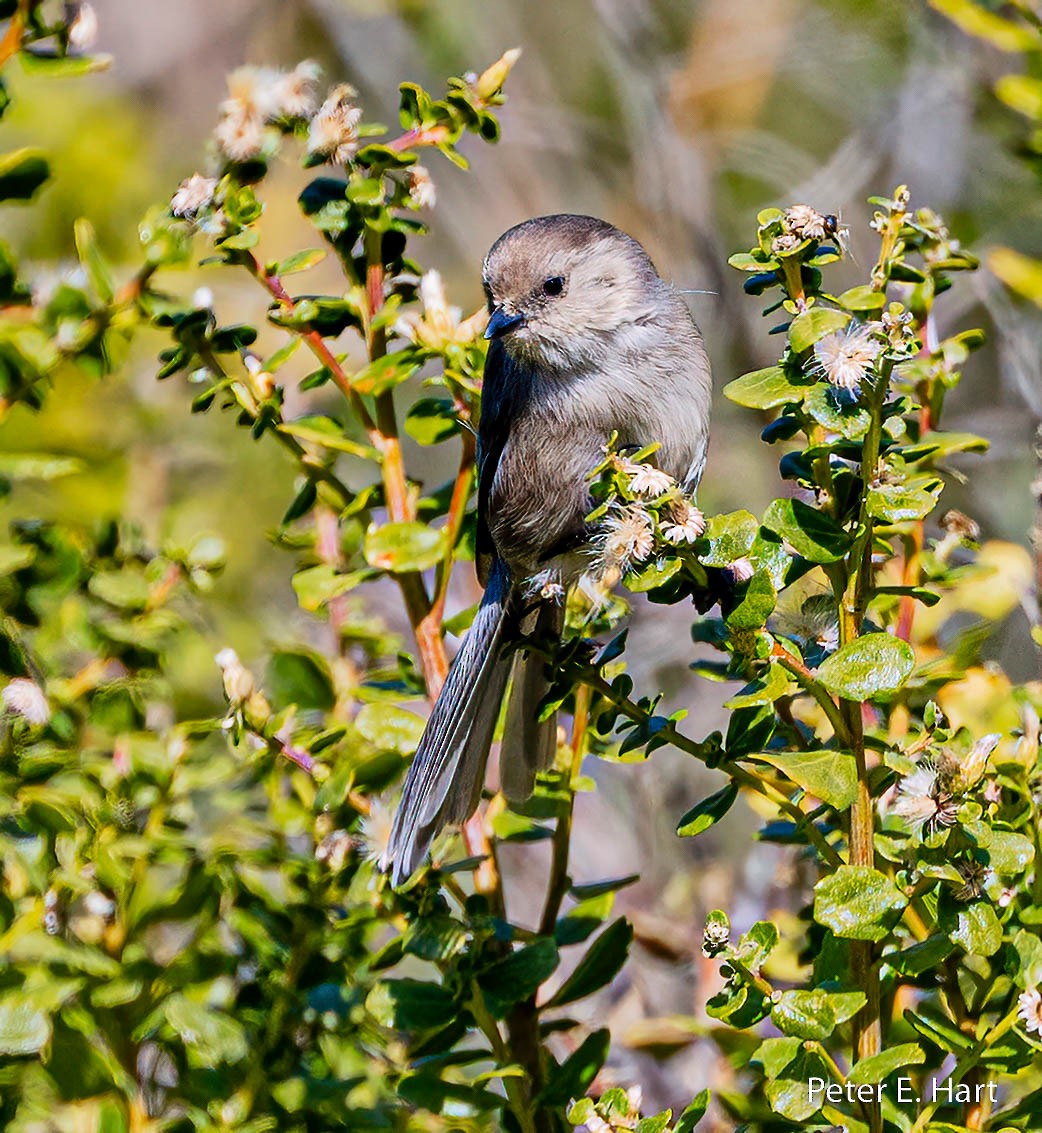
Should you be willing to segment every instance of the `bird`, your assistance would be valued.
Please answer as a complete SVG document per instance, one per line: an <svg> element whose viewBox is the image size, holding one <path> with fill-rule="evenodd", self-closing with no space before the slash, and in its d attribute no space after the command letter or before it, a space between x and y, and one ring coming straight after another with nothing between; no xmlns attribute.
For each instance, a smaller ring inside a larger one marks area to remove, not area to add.
<svg viewBox="0 0 1042 1133"><path fill-rule="evenodd" d="M482 277L488 307L487 348L477 440L477 571L485 593L427 722L407 776L381 863L396 888L406 883L423 862L434 839L446 825L465 822L479 806L491 744L508 682L511 688L499 757L501 786L508 798L523 799L532 793L536 775L553 764L557 740L556 719L538 720L540 705L550 686L544 657L518 643L560 637L564 623L564 594L592 567L598 530L586 520L592 509L589 478L613 437L620 452L659 445L650 459L690 493L696 488L706 463L712 387L710 365L700 332L682 296L659 275L642 244L604 220L585 215L557 214L526 220L499 236L484 259Z"/></svg>

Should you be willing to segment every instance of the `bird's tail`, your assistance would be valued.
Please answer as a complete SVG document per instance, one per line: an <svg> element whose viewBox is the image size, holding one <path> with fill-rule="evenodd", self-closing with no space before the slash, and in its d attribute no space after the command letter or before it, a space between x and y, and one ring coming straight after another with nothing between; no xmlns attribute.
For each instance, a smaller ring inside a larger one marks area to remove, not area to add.
<svg viewBox="0 0 1042 1133"><path fill-rule="evenodd" d="M480 798L490 746L511 666L511 658L502 656L515 616L517 597L505 564L494 562L485 595L433 709L410 768L382 864L392 870L392 885L402 884L420 865L433 839L446 824L465 821L475 809Z"/></svg>
<svg viewBox="0 0 1042 1133"><path fill-rule="evenodd" d="M536 775L552 766L557 752L557 713L552 713L547 720L539 721L540 703L549 691L550 683L547 675L545 658L533 650L519 650L515 655L512 684L499 757L500 781L504 792L510 800L525 800L533 793ZM548 600L539 606L531 636L539 643L560 639L564 622L564 604Z"/></svg>

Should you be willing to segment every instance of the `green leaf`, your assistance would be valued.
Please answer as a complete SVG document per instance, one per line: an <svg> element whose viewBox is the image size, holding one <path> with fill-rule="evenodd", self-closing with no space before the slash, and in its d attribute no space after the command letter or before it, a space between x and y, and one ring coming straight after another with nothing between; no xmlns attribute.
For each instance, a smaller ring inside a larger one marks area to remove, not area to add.
<svg viewBox="0 0 1042 1133"><path fill-rule="evenodd" d="M0 1054L11 1056L23 1056L35 1054L49 1042L51 1035L51 1023L49 1017L34 1006L25 996L16 993L5 995L0 1001Z"/></svg>
<svg viewBox="0 0 1042 1133"><path fill-rule="evenodd" d="M878 632L864 635L842 647L834 654L827 658L817 671L817 677L830 692L849 700L864 701L878 695L893 693L903 686L915 665L914 652L909 644L887 633Z"/></svg>
<svg viewBox="0 0 1042 1133"><path fill-rule="evenodd" d="M1003 17L973 0L929 0L932 7L945 15L967 34L982 40L1003 51L1010 52L1024 52L1038 49L1037 34L1028 26Z"/></svg>
<svg viewBox="0 0 1042 1133"><path fill-rule="evenodd" d="M848 311L871 311L882 308L886 300L883 292L866 285L860 285L847 290L838 296L837 302Z"/></svg>
<svg viewBox="0 0 1042 1133"><path fill-rule="evenodd" d="M31 564L36 556L36 548L30 546L0 545L0 577L14 573Z"/></svg>
<svg viewBox="0 0 1042 1133"><path fill-rule="evenodd" d="M830 431L838 433L847 439L856 441L862 439L867 433L870 422L870 413L857 401L851 401L840 396L836 388L827 383L819 383L810 388L804 402L804 408L813 419Z"/></svg>
<svg viewBox="0 0 1042 1133"><path fill-rule="evenodd" d="M731 808L738 796L738 786L732 781L725 787L704 799L682 817L677 825L677 834L683 837L696 836L708 829L722 818Z"/></svg>
<svg viewBox="0 0 1042 1133"><path fill-rule="evenodd" d="M832 930L836 936L847 939L878 941L884 939L906 905L907 898L886 875L868 866L842 865L832 874L822 879L815 887L814 920Z"/></svg>
<svg viewBox="0 0 1042 1133"><path fill-rule="evenodd" d="M570 894L578 900L585 900L592 897L596 897L606 893L612 893L629 886L640 880L640 874L631 874L602 881L584 884L573 884L569 890Z"/></svg>
<svg viewBox="0 0 1042 1133"><path fill-rule="evenodd" d="M793 990L781 992L773 1001L771 1012L771 1020L783 1034L805 1040L822 1040L828 1037L835 1028L837 1021L827 993L819 989L809 990Z"/></svg>
<svg viewBox="0 0 1042 1133"><path fill-rule="evenodd" d="M26 147L0 155L0 200L29 200L49 177L50 173L49 166L43 151L35 148Z"/></svg>
<svg viewBox="0 0 1042 1133"><path fill-rule="evenodd" d="M416 749L422 736L426 723L423 718L396 705L383 702L364 705L359 711L354 722L357 729L368 741L381 750L392 751L402 755L412 754Z"/></svg>
<svg viewBox="0 0 1042 1133"><path fill-rule="evenodd" d="M925 1060L925 1053L917 1043L905 1043L892 1046L877 1054L869 1056L858 1061L848 1074L848 1081L854 1085L875 1084L882 1082L892 1073L903 1066L922 1064Z"/></svg>
<svg viewBox="0 0 1042 1133"><path fill-rule="evenodd" d="M606 1027L590 1034L559 1068L555 1069L539 1098L541 1105L559 1107L567 1104L570 1099L581 1096L590 1086L606 1060L610 1049L610 1032Z"/></svg>
<svg viewBox="0 0 1042 1133"><path fill-rule="evenodd" d="M370 565L394 573L404 573L427 570L435 565L445 556L445 533L416 521L389 523L379 527L370 528L365 537L365 556Z"/></svg>
<svg viewBox="0 0 1042 1133"><path fill-rule="evenodd" d="M756 570L748 581L737 586L734 594L738 600L726 615L725 621L730 630L744 630L757 629L765 625L776 605L777 595L770 573L765 570Z"/></svg>
<svg viewBox="0 0 1042 1133"><path fill-rule="evenodd" d="M795 1037L774 1037L763 1040L752 1056L751 1061L760 1063L768 1080L774 1079L786 1069L802 1048L802 1040Z"/></svg>
<svg viewBox="0 0 1042 1133"><path fill-rule="evenodd" d="M376 396L406 381L419 371L421 364L408 349L376 358L352 376L351 384L359 393Z"/></svg>
<svg viewBox="0 0 1042 1133"><path fill-rule="evenodd" d="M938 484L934 490L902 484L881 485L869 490L866 505L868 513L874 518L886 523L897 523L923 519L931 512L936 504L942 485Z"/></svg>
<svg viewBox="0 0 1042 1133"><path fill-rule="evenodd" d="M17 453L0 453L0 477L16 482L30 480L48 481L83 471L85 465L80 459L55 454L23 452Z"/></svg>
<svg viewBox="0 0 1042 1133"><path fill-rule="evenodd" d="M962 1033L957 1027L935 1014L918 1013L907 1009L904 1013L904 1019L919 1033L944 1050L954 1054L961 1054L971 1049L975 1045L972 1036Z"/></svg>
<svg viewBox="0 0 1042 1133"><path fill-rule="evenodd" d="M811 794L839 810L845 810L854 802L857 790L857 776L854 756L847 751L758 752L753 758L769 763Z"/></svg>
<svg viewBox="0 0 1042 1133"><path fill-rule="evenodd" d="M1001 247L993 250L988 257L988 267L1008 287L1037 306L1042 306L1042 262L1009 248Z"/></svg>
<svg viewBox="0 0 1042 1133"><path fill-rule="evenodd" d="M739 692L724 703L725 708L733 711L758 705L771 704L779 698L793 691L797 686L780 665L772 662L765 675L744 686Z"/></svg>
<svg viewBox="0 0 1042 1133"><path fill-rule="evenodd" d="M307 249L292 254L276 264L274 274L282 276L307 270L321 262L326 258L326 252L321 249Z"/></svg>
<svg viewBox="0 0 1042 1133"><path fill-rule="evenodd" d="M725 397L737 404L748 408L764 410L802 401L808 385L794 383L786 371L781 366L773 366L745 374L727 384L723 391Z"/></svg>
<svg viewBox="0 0 1042 1133"><path fill-rule="evenodd" d="M105 303L110 303L114 294L114 284L111 273L100 252L93 227L85 218L75 220L74 229L75 242L81 264L97 296Z"/></svg>
<svg viewBox="0 0 1042 1133"><path fill-rule="evenodd" d="M844 555L849 548L850 542L849 537L835 522L822 512L796 499L785 498L772 501L764 514L762 522L765 527L790 544L797 554L811 562L828 563L836 561Z"/></svg>
<svg viewBox="0 0 1042 1133"><path fill-rule="evenodd" d="M457 1013L453 994L438 984L408 978L379 981L366 997L366 1009L382 1025L404 1031L421 1031L440 1028L450 1023Z"/></svg>
<svg viewBox="0 0 1042 1133"><path fill-rule="evenodd" d="M939 966L951 953L954 949L949 939L944 934L934 934L923 941L897 952L888 953L885 957L885 963L902 975L915 976Z"/></svg>
<svg viewBox="0 0 1042 1133"><path fill-rule="evenodd" d="M773 1110L790 1121L798 1123L806 1122L820 1107L822 1095L813 1093L807 1086L811 1078L823 1079L827 1082L831 1081L831 1074L821 1055L814 1051L802 1050L765 1088L765 1094Z"/></svg>
<svg viewBox="0 0 1042 1133"><path fill-rule="evenodd" d="M498 1018L504 1017L514 1005L523 1001L536 993L541 985L554 973L559 963L559 954L555 942L549 938L543 937L495 962L478 976L478 984L493 1015Z"/></svg>
<svg viewBox="0 0 1042 1133"><path fill-rule="evenodd" d="M777 947L780 937L776 925L768 921L758 921L746 932L742 934L735 949L735 957L747 967L756 971L764 964L772 951Z"/></svg>
<svg viewBox="0 0 1042 1133"><path fill-rule="evenodd" d="M1012 944L1017 956L1017 961L1014 978L1018 986L1027 989L1042 983L1042 940L1036 934L1020 928L1013 937Z"/></svg>
<svg viewBox="0 0 1042 1133"><path fill-rule="evenodd" d="M710 1090L706 1088L699 1092L680 1115L674 1127L674 1133L692 1133L707 1112L711 1098Z"/></svg>
<svg viewBox="0 0 1042 1133"><path fill-rule="evenodd" d="M1002 928L991 905L985 901L977 901L958 910L955 915L956 923L948 932L949 939L970 954L985 957L991 956L1001 947L1003 935Z"/></svg>
<svg viewBox="0 0 1042 1133"><path fill-rule="evenodd" d="M150 599L150 587L143 575L129 569L121 571L105 571L94 574L88 581L88 590L96 597L110 605L125 609L144 609Z"/></svg>
<svg viewBox="0 0 1042 1133"><path fill-rule="evenodd" d="M24 71L28 74L41 74L51 78L77 77L108 69L112 62L112 56L104 54L90 56L76 55L59 55L39 54L23 51L19 53L19 60Z"/></svg>
<svg viewBox="0 0 1042 1133"><path fill-rule="evenodd" d="M428 397L417 400L409 409L405 421L405 431L418 443L425 446L437 445L459 433L460 427L455 406L451 399Z"/></svg>
<svg viewBox="0 0 1042 1133"><path fill-rule="evenodd" d="M699 555L700 561L707 566L725 567L750 554L759 529L759 521L747 510L709 517L703 537L708 543L708 549Z"/></svg>
<svg viewBox="0 0 1042 1133"><path fill-rule="evenodd" d="M797 316L790 325L788 333L789 342L795 354L799 354L806 350L819 340L845 327L850 320L849 313L821 307L814 307Z"/></svg>
<svg viewBox="0 0 1042 1133"><path fill-rule="evenodd" d="M162 1007L167 1021L181 1039L198 1057L202 1065L215 1062L233 1064L245 1058L250 1050L245 1030L237 1020L207 1004L195 1001L179 993L168 998Z"/></svg>
<svg viewBox="0 0 1042 1133"><path fill-rule="evenodd" d="M625 962L633 935L632 925L624 918L620 918L601 933L572 973L546 1006L559 1007L586 997L610 982L621 969Z"/></svg>
<svg viewBox="0 0 1042 1133"><path fill-rule="evenodd" d="M291 583L301 608L310 612L316 612L333 599L349 592L364 582L379 576L380 572L374 568L365 568L341 574L332 564L320 564L294 573Z"/></svg>

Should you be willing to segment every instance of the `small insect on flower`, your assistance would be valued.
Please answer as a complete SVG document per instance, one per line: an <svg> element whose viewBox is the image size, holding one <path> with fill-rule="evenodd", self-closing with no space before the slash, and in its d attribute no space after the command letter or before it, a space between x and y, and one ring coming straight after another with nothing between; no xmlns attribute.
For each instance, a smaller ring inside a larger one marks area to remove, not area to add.
<svg viewBox="0 0 1042 1133"><path fill-rule="evenodd" d="M661 532L664 539L671 544L694 543L704 533L706 526L704 515L690 500L679 498L668 502L661 518Z"/></svg>
<svg viewBox="0 0 1042 1133"><path fill-rule="evenodd" d="M408 189L411 202L418 208L433 208L436 203L436 189L435 184L427 168L421 165L413 165L408 172Z"/></svg>
<svg viewBox="0 0 1042 1133"><path fill-rule="evenodd" d="M5 711L13 715L19 716L32 726L43 726L51 720L51 711L43 690L33 681L27 678L16 677L9 681L0 695Z"/></svg>
<svg viewBox="0 0 1042 1133"><path fill-rule="evenodd" d="M357 129L362 117L362 110L353 102L358 92L349 84L345 83L335 86L311 121L307 142L307 151L310 156L335 164L347 164L357 150L358 134Z"/></svg>
<svg viewBox="0 0 1042 1133"><path fill-rule="evenodd" d="M640 464L624 459L621 463L622 471L629 477L629 487L635 494L649 498L655 498L664 494L672 489L675 485L675 481L666 473L647 463Z"/></svg>
<svg viewBox="0 0 1042 1133"><path fill-rule="evenodd" d="M605 518L599 540L601 560L605 571L616 570L624 572L649 557L654 549L654 530L649 513L640 504L632 504L614 508Z"/></svg>
<svg viewBox="0 0 1042 1133"><path fill-rule="evenodd" d="M917 832L930 834L941 828L949 827L957 823L958 800L953 796L953 786L959 771L959 765L948 756L943 755L934 760L923 760L916 770L902 779L899 789L899 797L892 807L892 812L906 820L911 828Z"/></svg>
<svg viewBox="0 0 1042 1133"><path fill-rule="evenodd" d="M869 324L856 324L852 322L845 330L829 334L814 344L815 363L814 372L838 388L853 392L857 391L874 369L875 362L882 350L882 345L874 336L874 327Z"/></svg>
<svg viewBox="0 0 1042 1133"><path fill-rule="evenodd" d="M1042 1035L1042 994L1038 987L1032 987L1018 997L1018 1016L1027 1032Z"/></svg>

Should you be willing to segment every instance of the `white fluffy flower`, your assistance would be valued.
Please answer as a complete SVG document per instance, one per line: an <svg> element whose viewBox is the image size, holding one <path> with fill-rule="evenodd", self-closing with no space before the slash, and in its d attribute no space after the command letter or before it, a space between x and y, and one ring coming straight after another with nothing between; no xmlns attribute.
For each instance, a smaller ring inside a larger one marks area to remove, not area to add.
<svg viewBox="0 0 1042 1133"><path fill-rule="evenodd" d="M311 121L308 134L307 147L309 154L335 164L347 164L357 148L358 135L357 130L363 111L353 102L358 92L349 84L340 84L332 89L327 98Z"/></svg>
<svg viewBox="0 0 1042 1133"><path fill-rule="evenodd" d="M833 333L819 340L814 346L816 370L834 386L849 391L856 391L870 374L883 345L875 339L870 326L851 323L845 330Z"/></svg>
<svg viewBox="0 0 1042 1133"><path fill-rule="evenodd" d="M635 494L650 498L658 497L669 491L674 487L675 483L671 476L650 464L644 463L639 464L627 460L622 463L623 471L629 476L629 487Z"/></svg>
<svg viewBox="0 0 1042 1133"><path fill-rule="evenodd" d="M650 515L640 504L631 504L613 509L604 520L600 541L602 558L606 569L625 571L648 558L654 549L654 530Z"/></svg>
<svg viewBox="0 0 1042 1133"><path fill-rule="evenodd" d="M671 544L693 543L704 533L706 525L703 513L688 499L677 499L669 503L662 518L661 529L663 538Z"/></svg>
<svg viewBox="0 0 1042 1133"><path fill-rule="evenodd" d="M195 173L181 183L171 200L171 211L176 217L193 218L200 211L212 203L217 184L217 179Z"/></svg>
<svg viewBox="0 0 1042 1133"><path fill-rule="evenodd" d="M954 825L957 821L958 802L952 795L953 780L958 773L958 766L944 756L937 761L923 760L914 771L901 779L897 801L892 806L893 812L906 820L914 830L930 833L940 828Z"/></svg>
<svg viewBox="0 0 1042 1133"><path fill-rule="evenodd" d="M434 182L427 168L421 165L413 165L408 172L408 186L410 199L419 208L434 208L436 201L436 190Z"/></svg>
<svg viewBox="0 0 1042 1133"><path fill-rule="evenodd" d="M1019 996L1018 1003L1018 1015L1026 1030L1042 1036L1042 994L1038 987L1032 987Z"/></svg>
<svg viewBox="0 0 1042 1133"><path fill-rule="evenodd" d="M31 724L37 726L42 726L48 723L51 717L51 712L44 691L33 681L26 678L14 678L3 688L2 697L4 708L7 712L21 717Z"/></svg>

